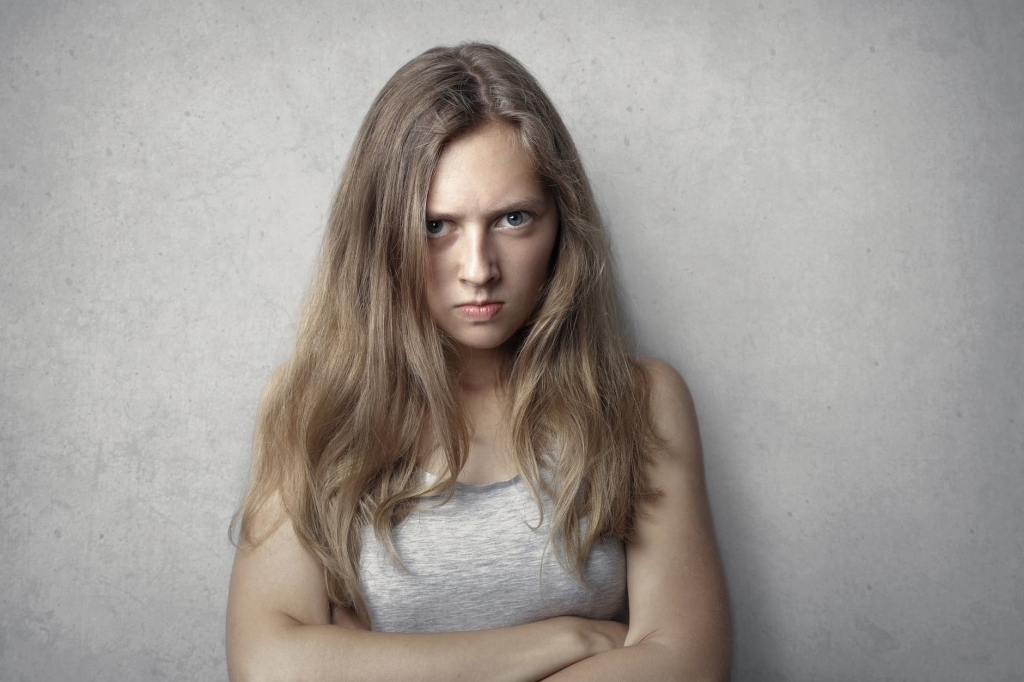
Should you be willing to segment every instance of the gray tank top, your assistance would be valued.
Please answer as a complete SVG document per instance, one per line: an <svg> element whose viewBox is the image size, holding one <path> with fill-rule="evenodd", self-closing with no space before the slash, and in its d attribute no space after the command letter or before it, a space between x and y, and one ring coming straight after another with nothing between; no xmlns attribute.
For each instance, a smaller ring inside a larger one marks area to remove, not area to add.
<svg viewBox="0 0 1024 682"><path fill-rule="evenodd" d="M421 498L419 505L394 531L394 543L408 571L396 564L368 526L363 529L359 577L374 630L390 632L435 632L472 630L515 625L566 615L628 622L624 542L611 538L596 543L585 565L586 587L576 582L556 561L554 543L547 544L552 508L551 499L544 497L545 516L540 527L537 505L518 476L509 480L481 486L458 483L454 497L439 507L443 497ZM428 480L436 477L423 471Z"/></svg>

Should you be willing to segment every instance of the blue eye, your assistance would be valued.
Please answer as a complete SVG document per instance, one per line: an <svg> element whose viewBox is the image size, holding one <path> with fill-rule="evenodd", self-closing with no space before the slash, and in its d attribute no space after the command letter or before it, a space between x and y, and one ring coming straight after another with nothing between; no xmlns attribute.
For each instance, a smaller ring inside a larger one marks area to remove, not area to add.
<svg viewBox="0 0 1024 682"><path fill-rule="evenodd" d="M429 236L438 236L444 231L444 221L440 220L426 220L426 229Z"/></svg>
<svg viewBox="0 0 1024 682"><path fill-rule="evenodd" d="M502 221L502 225L515 228L524 226L532 221L533 216L529 211L523 210L516 210L504 214Z"/></svg>

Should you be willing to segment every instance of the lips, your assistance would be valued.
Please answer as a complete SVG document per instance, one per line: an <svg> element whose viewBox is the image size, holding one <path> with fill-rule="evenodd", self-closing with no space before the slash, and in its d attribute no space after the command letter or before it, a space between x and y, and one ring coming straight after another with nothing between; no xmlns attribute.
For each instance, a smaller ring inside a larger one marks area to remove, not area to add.
<svg viewBox="0 0 1024 682"><path fill-rule="evenodd" d="M503 305L504 302L492 301L479 304L472 303L456 306L456 311L461 315L471 320L478 321L485 321L496 315Z"/></svg>

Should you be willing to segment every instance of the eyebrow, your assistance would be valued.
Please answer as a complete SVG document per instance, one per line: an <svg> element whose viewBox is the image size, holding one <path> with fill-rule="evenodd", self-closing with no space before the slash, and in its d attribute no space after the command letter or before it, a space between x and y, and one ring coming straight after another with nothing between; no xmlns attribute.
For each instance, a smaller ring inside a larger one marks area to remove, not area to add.
<svg viewBox="0 0 1024 682"><path fill-rule="evenodd" d="M525 196L505 200L495 208L486 212L487 216L492 219L515 211L528 211L535 214L542 212L548 203L546 197L532 196ZM464 216L448 212L432 212L428 210L426 214L426 220L445 220L455 222L459 222Z"/></svg>

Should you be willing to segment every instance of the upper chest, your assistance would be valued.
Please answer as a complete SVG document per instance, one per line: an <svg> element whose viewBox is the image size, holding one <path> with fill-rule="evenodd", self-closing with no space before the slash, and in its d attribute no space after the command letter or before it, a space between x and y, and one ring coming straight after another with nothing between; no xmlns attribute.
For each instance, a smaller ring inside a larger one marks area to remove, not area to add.
<svg viewBox="0 0 1024 682"><path fill-rule="evenodd" d="M464 409L470 430L470 436L467 443L466 461L457 479L460 483L479 486L512 479L517 473L510 454L507 408L493 398L482 398L477 401L464 401ZM422 459L419 466L437 477L444 473L444 461L440 448L435 448Z"/></svg>

